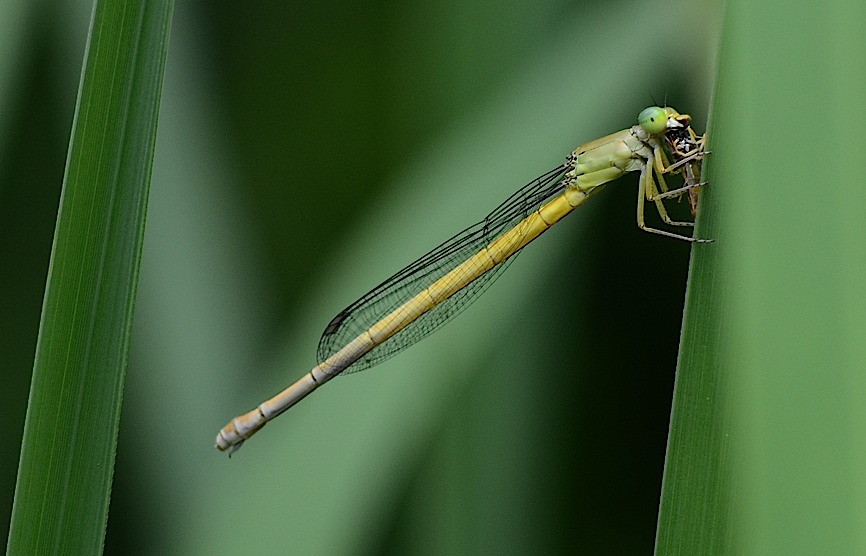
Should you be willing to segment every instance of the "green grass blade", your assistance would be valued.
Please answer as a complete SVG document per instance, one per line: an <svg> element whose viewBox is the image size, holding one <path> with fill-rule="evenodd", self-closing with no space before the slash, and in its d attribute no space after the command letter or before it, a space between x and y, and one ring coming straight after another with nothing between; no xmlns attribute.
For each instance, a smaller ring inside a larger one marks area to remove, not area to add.
<svg viewBox="0 0 866 556"><path fill-rule="evenodd" d="M110 496L123 387L137 281L165 57L173 3L169 0L145 3L112 0L95 3L69 151L38 340L8 545L9 554L55 553L94 554L102 550Z"/></svg>
<svg viewBox="0 0 866 556"><path fill-rule="evenodd" d="M866 519L866 405L866 311L866 249L866 223L860 214L866 201L858 139L866 123L861 104L866 83L865 39L856 26L866 18L866 6L856 1L798 4L782 11L777 4L729 0L724 24L705 176L711 183L702 199L700 235L717 237L717 244L694 253L681 348L660 513L656 550L658 554L738 553L755 554L854 554L866 551L862 525Z"/></svg>

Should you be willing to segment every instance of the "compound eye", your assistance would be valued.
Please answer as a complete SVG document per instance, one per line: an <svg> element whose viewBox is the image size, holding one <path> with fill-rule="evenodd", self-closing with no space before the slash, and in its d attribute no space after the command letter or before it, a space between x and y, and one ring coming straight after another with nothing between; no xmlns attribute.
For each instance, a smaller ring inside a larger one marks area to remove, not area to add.
<svg viewBox="0 0 866 556"><path fill-rule="evenodd" d="M664 109L655 106L644 109L638 116L638 122L641 127L651 135L658 135L662 133L666 130L667 121L668 117Z"/></svg>

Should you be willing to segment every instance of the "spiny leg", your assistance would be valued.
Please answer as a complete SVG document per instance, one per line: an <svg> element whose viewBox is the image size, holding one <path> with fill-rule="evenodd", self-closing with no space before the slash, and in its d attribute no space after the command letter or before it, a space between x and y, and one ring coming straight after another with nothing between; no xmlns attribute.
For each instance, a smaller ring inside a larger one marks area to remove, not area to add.
<svg viewBox="0 0 866 556"><path fill-rule="evenodd" d="M645 200L647 197L647 185L648 177L651 181L652 169L652 160L648 160L642 167L639 182L637 206L637 223L639 228L644 231L661 235L690 242L709 242L714 241L691 237L649 227L645 225L644 210L645 212Z"/></svg>
<svg viewBox="0 0 866 556"><path fill-rule="evenodd" d="M656 168L667 168L670 166L663 148L654 148L653 150L654 164ZM661 193L654 190L652 196L647 198L654 201L656 197L666 194L669 191L666 183L663 179L658 183L661 189Z"/></svg>
<svg viewBox="0 0 866 556"><path fill-rule="evenodd" d="M654 149L654 156L655 166L659 174L659 186L661 192L654 190L648 199L654 201L661 199L678 197L686 193L688 190L706 184L687 184L686 186L672 190L669 189L662 175L670 172L672 168L678 167L684 162L681 161L675 164L670 164L663 148Z"/></svg>
<svg viewBox="0 0 866 556"><path fill-rule="evenodd" d="M701 182L697 183L688 184L682 187L664 192L656 195L649 200L658 201L664 199L678 197L693 189L706 185L709 182Z"/></svg>
<svg viewBox="0 0 866 556"><path fill-rule="evenodd" d="M676 221L672 220L668 214L663 202L661 199L672 196L663 177L663 168L654 165L661 162L661 157L656 156L652 168L648 171L647 184L647 199L653 201L660 216L665 223L669 225L690 227L694 225L692 222ZM655 181L653 178L654 171L657 175L659 185L665 193L659 193L655 186Z"/></svg>
<svg viewBox="0 0 866 556"><path fill-rule="evenodd" d="M699 160L703 161L704 155L710 154L710 151L705 151L705 145L706 135L699 137L690 129L689 131L696 149L684 153L678 149L676 145L671 145L675 153L681 160L677 163L666 167L665 171L669 173L675 170L683 176L685 185L676 190L658 195L659 199L677 197L687 192L691 215L695 218L697 214L697 205L700 188L708 183L701 180L700 166L694 163Z"/></svg>
<svg viewBox="0 0 866 556"><path fill-rule="evenodd" d="M682 158L674 164L669 164L662 149L658 149L662 153L655 158L656 168L659 174L659 180L664 184L664 179L661 174L671 173L687 164L696 160L701 160L705 154L709 154L709 151L703 151L703 138L701 138L698 148ZM686 178L686 185L676 189L670 190L664 185L661 187L662 192L655 195L650 199L654 201L662 199L678 197L684 194L690 190L707 184L707 182L691 183Z"/></svg>
<svg viewBox="0 0 866 556"><path fill-rule="evenodd" d="M704 151L702 143L699 147L690 153L685 155L675 163L669 165L665 165L664 169L664 173L671 173L688 163L698 160L702 160L704 156L710 154L710 151Z"/></svg>
<svg viewBox="0 0 866 556"><path fill-rule="evenodd" d="M656 168L660 168L662 173L680 173L684 175L686 181L686 185L680 188L669 191L664 191L657 197L662 198L666 198L678 196L691 189L708 184L704 181L699 183L693 182L689 179L687 170L683 167L687 164L703 159L705 155L711 154L711 151L704 151L704 137L701 137L697 144L697 148L686 155L678 151L674 153L681 157L675 164L668 164L667 160L663 152L661 165Z"/></svg>

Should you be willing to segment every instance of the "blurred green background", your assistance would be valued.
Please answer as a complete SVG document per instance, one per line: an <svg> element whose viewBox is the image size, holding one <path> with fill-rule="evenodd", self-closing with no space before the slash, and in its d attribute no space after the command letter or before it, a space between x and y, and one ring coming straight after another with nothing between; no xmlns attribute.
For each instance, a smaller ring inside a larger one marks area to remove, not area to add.
<svg viewBox="0 0 866 556"><path fill-rule="evenodd" d="M279 390L313 366L318 336L332 315L395 271L485 214L527 181L558 164L578 144L629 126L646 105L665 102L693 115L698 131L706 125L719 14L717 2L669 1L364 3L343 0L304 5L179 2L176 7L164 92L106 552L129 554L283 554L288 546L303 554L406 553L649 552L653 547L689 246L643 233L634 224L635 179L624 179L530 247L484 297L441 332L372 371L340 378L260 433L230 460L213 450L213 436L229 419ZM7 1L0 5L0 281L1 414L7 438L0 456L0 527L6 536L44 284L91 2Z"/></svg>

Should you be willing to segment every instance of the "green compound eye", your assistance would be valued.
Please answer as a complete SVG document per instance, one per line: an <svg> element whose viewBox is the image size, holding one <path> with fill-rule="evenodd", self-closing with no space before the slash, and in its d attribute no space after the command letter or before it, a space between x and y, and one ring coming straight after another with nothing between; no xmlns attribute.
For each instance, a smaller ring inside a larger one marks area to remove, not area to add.
<svg viewBox="0 0 866 556"><path fill-rule="evenodd" d="M665 131L667 123L667 115L664 109L655 106L644 109L638 116L638 123L643 129L652 135L657 135L662 133Z"/></svg>

